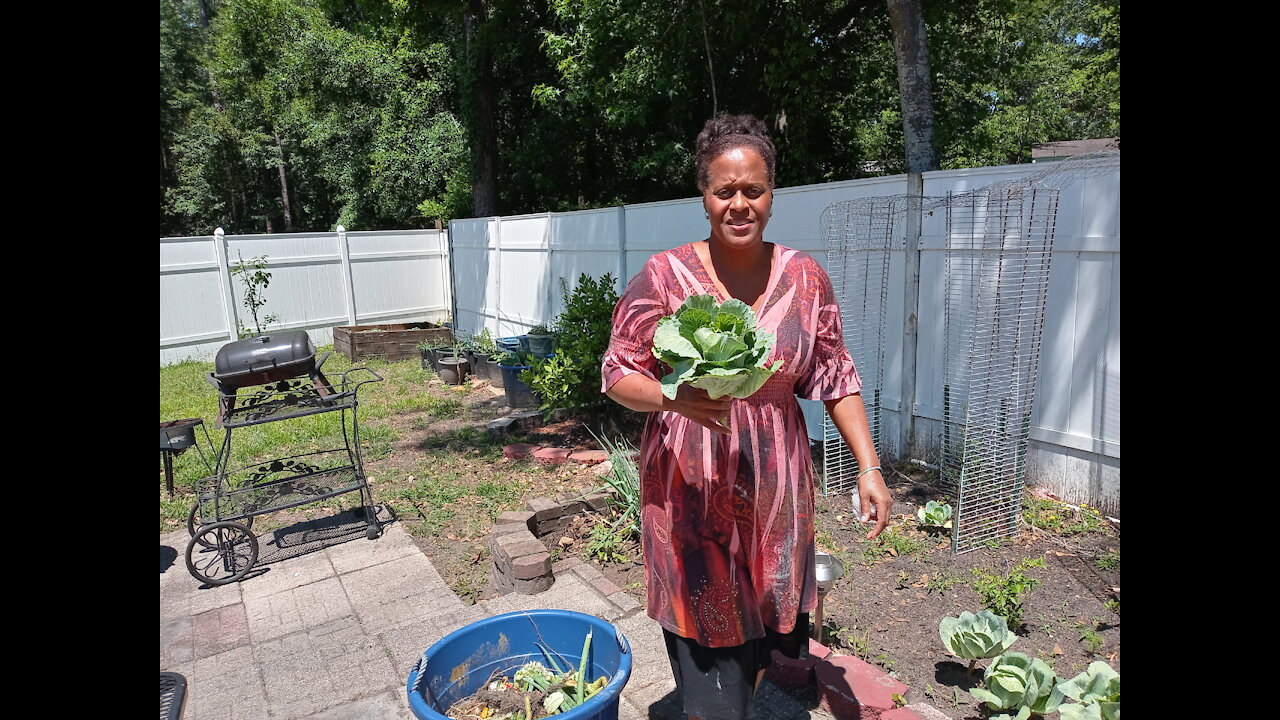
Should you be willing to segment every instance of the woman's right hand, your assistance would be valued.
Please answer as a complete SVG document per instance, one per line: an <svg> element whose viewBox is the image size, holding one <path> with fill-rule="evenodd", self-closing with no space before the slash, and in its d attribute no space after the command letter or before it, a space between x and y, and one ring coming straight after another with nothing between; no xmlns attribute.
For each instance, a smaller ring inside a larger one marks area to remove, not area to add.
<svg viewBox="0 0 1280 720"><path fill-rule="evenodd" d="M717 399L712 399L705 390L682 383L677 389L676 399L671 400L663 396L663 409L677 413L700 425L718 433L727 435L731 433L728 427L728 419L733 399L727 395Z"/></svg>

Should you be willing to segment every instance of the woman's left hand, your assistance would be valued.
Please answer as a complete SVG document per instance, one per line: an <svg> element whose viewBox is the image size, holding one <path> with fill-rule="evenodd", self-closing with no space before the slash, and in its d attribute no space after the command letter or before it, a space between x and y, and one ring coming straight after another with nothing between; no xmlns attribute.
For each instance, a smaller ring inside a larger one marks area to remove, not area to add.
<svg viewBox="0 0 1280 720"><path fill-rule="evenodd" d="M893 501L882 476L880 470L873 470L859 479L857 487L862 515L859 519L864 522L874 519L876 523L875 527L866 535L866 539L872 539L879 535L888 525Z"/></svg>

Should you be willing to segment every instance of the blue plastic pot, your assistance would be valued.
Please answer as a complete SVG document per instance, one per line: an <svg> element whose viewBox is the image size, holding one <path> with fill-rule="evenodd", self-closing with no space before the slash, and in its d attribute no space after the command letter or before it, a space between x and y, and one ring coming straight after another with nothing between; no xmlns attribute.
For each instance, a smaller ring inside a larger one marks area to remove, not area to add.
<svg viewBox="0 0 1280 720"><path fill-rule="evenodd" d="M576 672L587 631L591 631L592 639L585 676L588 683L605 674L610 679L601 691L578 707L555 716L556 720L616 720L621 692L629 680L632 664L630 646L625 636L606 620L578 612L547 609L506 613L472 623L451 633L432 645L409 673L407 687L410 708L418 720L447 720L447 711L456 702L471 695L492 678L511 675L525 663L537 661L549 666L545 656L535 643L542 643L552 651L561 667L571 663Z"/></svg>
<svg viewBox="0 0 1280 720"><path fill-rule="evenodd" d="M499 365L503 378L503 388L506 394L507 404L509 408L536 408L540 404L533 390L519 377L521 373L531 367L527 365L513 366Z"/></svg>
<svg viewBox="0 0 1280 720"><path fill-rule="evenodd" d="M523 349L520 336L509 336L511 337L497 338L494 342L499 349L512 353L516 353Z"/></svg>

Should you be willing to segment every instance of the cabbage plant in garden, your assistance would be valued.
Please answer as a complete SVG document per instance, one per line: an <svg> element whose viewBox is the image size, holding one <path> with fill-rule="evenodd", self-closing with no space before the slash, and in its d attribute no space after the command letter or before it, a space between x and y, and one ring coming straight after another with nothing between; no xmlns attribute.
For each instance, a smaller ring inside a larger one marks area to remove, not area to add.
<svg viewBox="0 0 1280 720"><path fill-rule="evenodd" d="M766 362L775 340L774 335L757 329L755 314L747 304L734 298L718 305L711 294L690 296L674 314L660 319L655 333L652 354L673 369L661 379L663 394L669 399L675 399L679 385L686 383L705 390L712 399L727 396L742 399L755 393L782 364L781 359L768 368Z"/></svg>
<svg viewBox="0 0 1280 720"><path fill-rule="evenodd" d="M1009 630L1005 619L987 610L983 610L976 614L966 611L961 613L959 617L945 617L941 620L939 630L943 643L951 654L970 661L968 669L972 670L977 660L996 656L1006 651L1017 638L1016 634Z"/></svg>
<svg viewBox="0 0 1280 720"><path fill-rule="evenodd" d="M918 520L922 526L947 529L952 527L951 517L954 510L949 503L941 503L930 499L925 506L917 510Z"/></svg>
<svg viewBox="0 0 1280 720"><path fill-rule="evenodd" d="M1012 651L1007 651L995 659L987 668L984 674L985 688L975 688L969 691L978 701L985 702L990 710L1017 710L1014 720L1024 720L1032 714L1043 715L1057 710L1065 694L1056 685L1057 678L1052 668L1042 660Z"/></svg>
<svg viewBox="0 0 1280 720"><path fill-rule="evenodd" d="M1062 720L1120 720L1120 675L1106 663L1102 661L1093 661L1086 670L1073 678L1059 683L1057 689L1077 703L1062 705L1059 709Z"/></svg>

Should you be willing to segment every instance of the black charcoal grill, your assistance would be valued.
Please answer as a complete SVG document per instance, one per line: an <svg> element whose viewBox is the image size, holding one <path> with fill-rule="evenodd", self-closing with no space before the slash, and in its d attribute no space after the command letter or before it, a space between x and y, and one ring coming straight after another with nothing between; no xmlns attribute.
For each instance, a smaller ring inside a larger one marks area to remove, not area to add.
<svg viewBox="0 0 1280 720"><path fill-rule="evenodd" d="M290 330L266 334L229 343L220 348L215 359L215 371L208 374L208 379L220 393L218 427L234 406L236 391L246 387L263 385L307 376L321 397L332 395L335 391L320 369L330 353L316 357L316 348L304 330Z"/></svg>

